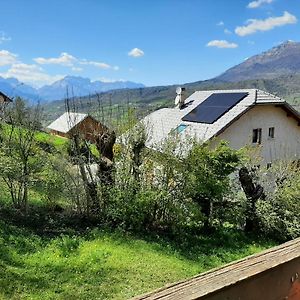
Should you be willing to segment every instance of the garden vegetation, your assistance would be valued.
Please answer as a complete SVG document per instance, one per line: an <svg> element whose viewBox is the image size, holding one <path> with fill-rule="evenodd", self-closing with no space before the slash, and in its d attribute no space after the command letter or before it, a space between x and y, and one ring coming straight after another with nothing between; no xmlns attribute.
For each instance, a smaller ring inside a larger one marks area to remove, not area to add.
<svg viewBox="0 0 300 300"><path fill-rule="evenodd" d="M3 299L124 299L177 280L182 279L266 248L276 243L300 236L300 176L297 162L281 162L268 169L259 167L248 158L246 150L234 151L223 141L213 148L209 143L199 143L191 138L183 142L175 131L156 152L146 147L147 131L144 125L136 121L129 111L119 124L106 127L97 137L95 144L89 144L77 131L68 139L51 136L41 131L42 113L39 107L27 107L21 99L16 99L12 104L2 109L0 135L0 295Z"/></svg>

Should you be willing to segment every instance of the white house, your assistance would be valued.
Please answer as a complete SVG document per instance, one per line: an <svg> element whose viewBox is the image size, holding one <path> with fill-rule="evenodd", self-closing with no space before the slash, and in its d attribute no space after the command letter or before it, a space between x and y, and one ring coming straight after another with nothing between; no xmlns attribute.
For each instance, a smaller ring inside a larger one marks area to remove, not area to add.
<svg viewBox="0 0 300 300"><path fill-rule="evenodd" d="M152 113L144 119L148 132L147 146L153 148L159 149L159 147L172 131L177 131L183 140L188 137L194 137L201 142L205 142L210 140L215 143L221 140L226 140L233 149L239 149L247 145L251 146L258 152L263 164L268 164L281 159L293 160L300 159L300 114L290 105L284 100L276 96L260 90L252 89L244 89L240 90L228 90L196 91L184 101L177 99L178 105L174 108L163 108Z"/></svg>

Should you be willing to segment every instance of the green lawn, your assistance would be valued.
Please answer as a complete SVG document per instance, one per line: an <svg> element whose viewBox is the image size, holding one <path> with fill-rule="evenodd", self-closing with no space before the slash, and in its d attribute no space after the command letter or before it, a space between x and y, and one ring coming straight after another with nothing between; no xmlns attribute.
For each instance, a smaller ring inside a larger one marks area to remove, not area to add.
<svg viewBox="0 0 300 300"><path fill-rule="evenodd" d="M203 237L183 238L174 242L157 237L135 237L127 233L102 231L98 230L88 230L82 235L63 235L51 237L35 233L31 230L19 227L0 221L0 299L126 299L162 286L172 282L180 280L270 247L272 243L249 239L240 234L234 233L229 230L214 234L214 238Z"/></svg>
<svg viewBox="0 0 300 300"><path fill-rule="evenodd" d="M46 143L55 148L56 150L61 151L65 151L67 147L69 139L58 136L52 135L46 132L41 131L37 131L35 134L36 141L42 143ZM12 128L11 125L2 123L1 125L3 130L4 130L4 133L8 134L10 133ZM25 129L18 127L13 130L20 130L21 132L25 131Z"/></svg>
<svg viewBox="0 0 300 300"><path fill-rule="evenodd" d="M62 151L66 149L68 143L68 139L62 137L49 134L45 132L37 132L35 137L38 142L42 142L47 143L51 145L57 149Z"/></svg>
<svg viewBox="0 0 300 300"><path fill-rule="evenodd" d="M41 131L37 131L35 134L36 141L40 144L43 149L43 145L49 145L52 149L49 150L55 150L59 152L64 153L66 152L69 144L69 140L68 138L60 137L62 136L53 135L49 133ZM90 149L92 154L96 157L98 157L99 153L96 147L96 145L92 144L90 144ZM10 132L11 128L11 126L6 124L2 124L3 128L8 132Z"/></svg>

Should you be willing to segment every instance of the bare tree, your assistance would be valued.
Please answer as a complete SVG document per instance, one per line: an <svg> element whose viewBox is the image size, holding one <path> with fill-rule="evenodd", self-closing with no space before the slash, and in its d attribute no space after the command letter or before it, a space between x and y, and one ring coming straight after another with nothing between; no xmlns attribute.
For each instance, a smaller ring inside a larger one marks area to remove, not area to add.
<svg viewBox="0 0 300 300"><path fill-rule="evenodd" d="M111 130L103 124L100 124L93 130L86 128L90 137L90 140L94 142L99 153L99 157L95 157L91 152L91 145L79 128L70 124L69 128L73 127L70 136L71 145L73 154L73 160L78 167L80 175L82 179L86 196L86 209L87 215L98 215L101 209L100 204L100 198L98 193L99 185L109 185L113 183L112 171L113 169L113 148L116 138L115 132ZM66 111L69 116L71 112L76 112L77 108L75 99L67 98L65 102ZM97 165L97 170L96 175L93 166ZM92 160L87 159L86 153L88 153L88 157L92 157ZM71 123L75 121L71 118L70 118L69 122ZM101 111L101 106L99 103L99 107ZM112 116L111 112L108 116Z"/></svg>

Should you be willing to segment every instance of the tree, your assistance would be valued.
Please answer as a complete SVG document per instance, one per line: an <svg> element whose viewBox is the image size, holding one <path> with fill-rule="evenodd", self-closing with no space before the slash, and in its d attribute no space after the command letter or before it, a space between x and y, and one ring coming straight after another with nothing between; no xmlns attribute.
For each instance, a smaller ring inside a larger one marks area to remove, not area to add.
<svg viewBox="0 0 300 300"><path fill-rule="evenodd" d="M242 187L247 199L246 209L245 216L245 231L248 232L257 231L258 227L258 220L256 212L256 204L259 199L265 199L264 188L256 181L258 181L257 177L255 173L255 168L250 171L245 167L242 167L239 171L239 179Z"/></svg>
<svg viewBox="0 0 300 300"><path fill-rule="evenodd" d="M256 223L254 229L270 237L270 236L282 241L293 238L299 237L300 233L300 171L298 162L279 161L278 162L274 162L271 168L260 168L257 172L256 181L260 183L264 189L263 197L260 197L255 204L255 219Z"/></svg>
<svg viewBox="0 0 300 300"><path fill-rule="evenodd" d="M113 148L116 138L115 132L111 130L103 124L94 132L92 133L99 156L95 157L91 152L91 147L89 143L81 133L78 127L70 123L70 127L73 127L70 136L70 144L72 156L72 162L78 166L79 171L84 187L86 198L86 213L89 217L92 215L98 217L101 209L100 205L99 184L100 188L104 185L111 185L113 182L112 174L113 166ZM66 112L69 113L78 109L74 99L66 98L65 103ZM97 172L92 171L92 164L97 164Z"/></svg>
<svg viewBox="0 0 300 300"><path fill-rule="evenodd" d="M28 202L28 189L35 182L35 177L41 170L44 161L41 156L41 151L37 145L35 138L36 130L40 128L41 111L39 107L31 108L26 107L25 102L18 97L5 113L5 118L9 124L2 124L0 135L1 135L0 156L0 175L10 191L11 198L14 206L19 209L26 211Z"/></svg>
<svg viewBox="0 0 300 300"><path fill-rule="evenodd" d="M209 144L200 144L195 142L191 150L188 155L184 160L186 173L185 174L186 192L187 196L191 197L199 206L204 218L204 228L209 229L212 225L212 220L214 209L221 202L223 198L230 189L230 184L229 175L235 171L240 162L240 157L238 152L229 148L225 142L222 142L212 150Z"/></svg>

